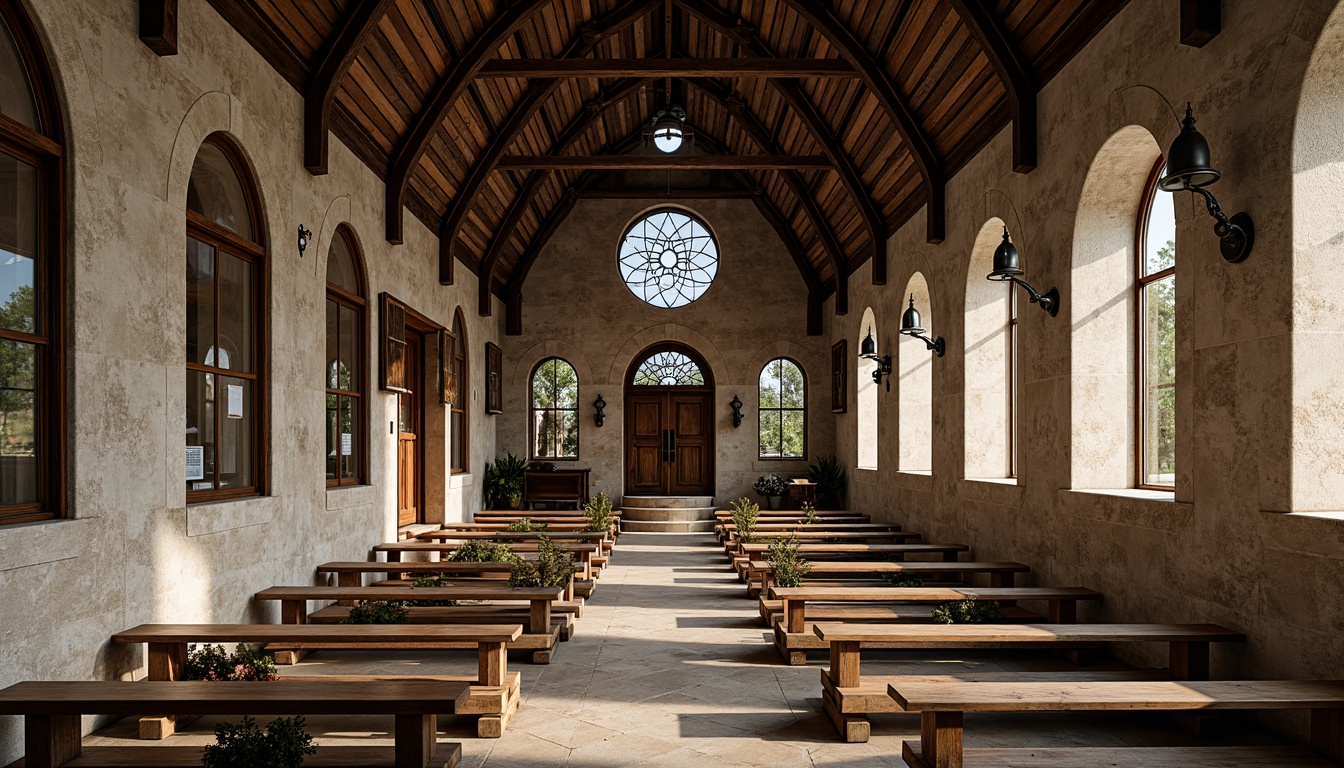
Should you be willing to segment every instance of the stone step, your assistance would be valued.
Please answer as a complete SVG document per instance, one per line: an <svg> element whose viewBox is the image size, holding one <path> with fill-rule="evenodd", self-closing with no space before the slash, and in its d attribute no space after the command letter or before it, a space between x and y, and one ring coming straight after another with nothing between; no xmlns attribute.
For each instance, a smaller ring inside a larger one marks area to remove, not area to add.
<svg viewBox="0 0 1344 768"><path fill-rule="evenodd" d="M701 508L714 506L714 498L710 496L632 496L628 495L623 497L621 504L623 509L636 508L655 509L678 508Z"/></svg>
<svg viewBox="0 0 1344 768"><path fill-rule="evenodd" d="M621 511L622 520L632 520L644 522L686 522L715 521L714 506L687 508L634 508L622 506Z"/></svg>
<svg viewBox="0 0 1344 768"><path fill-rule="evenodd" d="M629 520L623 518L621 524L621 532L641 533L712 533L715 526L715 520L701 521L647 521Z"/></svg>

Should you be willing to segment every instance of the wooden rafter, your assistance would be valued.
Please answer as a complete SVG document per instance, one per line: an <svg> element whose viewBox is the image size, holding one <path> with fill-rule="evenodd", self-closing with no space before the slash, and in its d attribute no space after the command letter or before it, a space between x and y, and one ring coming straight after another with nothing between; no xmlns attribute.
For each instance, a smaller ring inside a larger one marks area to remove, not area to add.
<svg viewBox="0 0 1344 768"><path fill-rule="evenodd" d="M328 167L330 114L336 91L368 39L393 3L389 0L367 0L352 3L336 32L324 47L322 55L304 91L304 166L312 175L326 175Z"/></svg>
<svg viewBox="0 0 1344 768"><path fill-rule="evenodd" d="M481 78L517 78L544 79L632 77L741 77L774 78L854 77L855 73L851 65L843 59L761 59L757 58L635 59L612 59L581 58L566 60L544 59L528 59L494 60L487 63L477 76Z"/></svg>
<svg viewBox="0 0 1344 768"><path fill-rule="evenodd" d="M946 182L942 159L914 113L884 68L826 3L819 3L814 0L783 0L787 5L811 26L853 66L866 86L890 116L915 161L925 184L927 213L926 238L929 243L941 243L946 237Z"/></svg>
<svg viewBox="0 0 1344 768"><path fill-rule="evenodd" d="M500 12L471 43L440 81L420 112L415 117L406 133L399 139L391 156L386 184L386 239L393 244L401 244L403 236L403 203L409 180L435 132L439 130L448 112L485 63L526 21L549 4L553 0L519 0Z"/></svg>
<svg viewBox="0 0 1344 768"><path fill-rule="evenodd" d="M508 155L498 160L497 169L503 171L532 170L685 170L730 169L735 170L830 169L830 160L824 155L562 155Z"/></svg>
<svg viewBox="0 0 1344 768"><path fill-rule="evenodd" d="M1222 31L1222 15L1221 0L1180 0L1180 40L1182 44L1193 47L1202 48Z"/></svg>
<svg viewBox="0 0 1344 768"><path fill-rule="evenodd" d="M885 244L888 232L885 222L870 192L865 188L858 170L816 107L796 82L787 80L772 80L770 84L785 101L823 149L852 199L857 204L868 231L870 242L870 255L873 259L873 284L886 284L886 253ZM768 59L775 58L773 51L749 26L706 0L679 0L681 7L721 33L733 39L752 56Z"/></svg>
<svg viewBox="0 0 1344 768"><path fill-rule="evenodd" d="M440 227L439 279L441 284L453 284L454 247L463 219L472 207L499 159L564 81L552 80L531 85L496 133L491 142L475 161L458 191L449 202ZM583 25L555 62L588 55L600 42L619 31L660 5L663 0L646 0L624 6L614 15ZM487 257L481 261L481 279L487 285L482 293L487 309L483 316L488 316L489 284L494 262Z"/></svg>
<svg viewBox="0 0 1344 768"><path fill-rule="evenodd" d="M148 47L159 56L177 55L178 0L139 0L139 38Z"/></svg>
<svg viewBox="0 0 1344 768"><path fill-rule="evenodd" d="M1037 96L1039 89L1039 80L1020 52L1003 22L995 12L978 0L948 0L984 52L1003 85L1012 111L1013 129L1013 169L1019 173L1029 173L1037 166L1038 126Z"/></svg>

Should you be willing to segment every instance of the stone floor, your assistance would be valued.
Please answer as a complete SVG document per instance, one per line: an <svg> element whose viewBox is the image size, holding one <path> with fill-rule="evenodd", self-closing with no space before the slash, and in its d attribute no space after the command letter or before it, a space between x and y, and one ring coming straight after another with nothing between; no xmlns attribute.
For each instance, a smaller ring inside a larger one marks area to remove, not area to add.
<svg viewBox="0 0 1344 768"><path fill-rule="evenodd" d="M709 535L625 534L570 642L561 644L555 662L546 666L512 663L522 673L523 705L502 739L476 739L472 725L444 718L445 737L464 743L463 768L669 766L687 765L795 767L825 765L871 768L900 765L900 741L918 736L918 718L907 715L876 716L869 744L842 744L820 709L819 656L807 667L783 666L756 620L755 605L726 564L722 550ZM1045 714L967 717L967 746L1113 746L1193 744L1158 715L1082 716ZM474 672L474 653L424 653L321 652L281 674L389 672L463 674ZM879 674L947 672L956 669L1068 669L1067 665L1047 655L958 657L890 653L875 661L864 658L865 671ZM309 730L325 743L386 741L389 723L377 718L309 718ZM205 718L171 741L210 743L214 721ZM112 743L128 737L133 726L128 719L98 733L98 741ZM1240 738L1263 744L1264 738L1243 733Z"/></svg>

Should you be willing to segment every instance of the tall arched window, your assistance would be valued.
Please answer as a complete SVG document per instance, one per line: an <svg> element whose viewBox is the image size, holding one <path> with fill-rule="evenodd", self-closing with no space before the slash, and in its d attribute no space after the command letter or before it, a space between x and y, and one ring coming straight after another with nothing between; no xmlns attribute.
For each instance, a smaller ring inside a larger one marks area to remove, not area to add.
<svg viewBox="0 0 1344 768"><path fill-rule="evenodd" d="M468 471L469 451L469 415L468 404L471 400L472 389L470 385L465 323L460 308L455 313L451 332L453 340L453 355L452 368L458 391L458 396L454 398L450 408L450 430L449 437L450 459L450 468L452 473L463 473Z"/></svg>
<svg viewBox="0 0 1344 768"><path fill-rule="evenodd" d="M759 378L759 459L801 459L806 457L806 382L802 368L793 359L777 358L764 365Z"/></svg>
<svg viewBox="0 0 1344 768"><path fill-rule="evenodd" d="M964 477L980 479L1000 479L1016 477L1017 373L1017 293L1015 284L985 279L993 268L993 253L1001 243L1006 224L996 216L985 222L976 238L968 264L964 311ZM917 346L912 353L919 355Z"/></svg>
<svg viewBox="0 0 1344 768"><path fill-rule="evenodd" d="M1173 196L1157 190L1156 183L1165 165L1160 158L1152 172L1138 220L1136 272L1137 308L1137 370L1139 456L1137 486L1173 491L1175 483L1176 382L1176 290L1175 277L1176 243Z"/></svg>
<svg viewBox="0 0 1344 768"><path fill-rule="evenodd" d="M265 382L261 346L265 341L264 249L259 205L244 162L234 146L217 133L207 138L198 152L188 184L186 270L186 487L188 504L261 493L264 488L266 437L264 431Z"/></svg>
<svg viewBox="0 0 1344 768"><path fill-rule="evenodd" d="M932 470L932 397L934 357L922 340L906 335L899 335L897 344L898 408L898 470L905 472L928 472ZM915 306L926 310L923 315L926 332L930 337L938 337L937 331L929 327L936 317L927 282L921 273L916 272L909 280L903 295L913 297Z"/></svg>
<svg viewBox="0 0 1344 768"><path fill-rule="evenodd" d="M20 3L4 3L0 5L0 523L13 523L57 517L64 511L63 470L64 450L62 405L64 401L61 232L64 226L62 180L63 133L49 67Z"/></svg>
<svg viewBox="0 0 1344 768"><path fill-rule="evenodd" d="M352 232L343 223L336 231L327 263L326 316L327 337L325 375L326 401L326 478L328 486L357 485L364 481L367 450L364 389L366 385L365 360L365 312L366 302L359 254Z"/></svg>
<svg viewBox="0 0 1344 768"><path fill-rule="evenodd" d="M857 468L862 469L876 470L878 466L878 397L879 385L872 376L879 368L876 360L858 358L856 376ZM866 308L863 314L856 349L860 348L865 337L871 334L875 343L875 349L882 350L872 308Z"/></svg>
<svg viewBox="0 0 1344 768"><path fill-rule="evenodd" d="M534 459L574 459L578 457L579 439L578 376L572 365L560 358L553 357L540 362L534 370L531 379L531 451Z"/></svg>

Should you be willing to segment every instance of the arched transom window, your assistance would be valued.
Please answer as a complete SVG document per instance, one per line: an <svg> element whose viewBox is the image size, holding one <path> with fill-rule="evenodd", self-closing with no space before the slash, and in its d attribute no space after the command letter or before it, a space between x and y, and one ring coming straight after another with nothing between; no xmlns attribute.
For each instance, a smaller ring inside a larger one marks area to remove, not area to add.
<svg viewBox="0 0 1344 768"><path fill-rule="evenodd" d="M364 399L365 302L361 269L352 235L344 225L337 229L328 259L326 301L327 350L326 379L326 477L328 486L353 485L362 482L366 439Z"/></svg>
<svg viewBox="0 0 1344 768"><path fill-rule="evenodd" d="M696 387L705 386L705 377L698 364L688 356L678 351L661 351L651 355L637 368L633 380L634 386L679 386Z"/></svg>
<svg viewBox="0 0 1344 768"><path fill-rule="evenodd" d="M531 381L531 420L532 456L538 459L572 459L578 457L579 436L578 387L577 373L570 363L560 358L550 358L541 362L534 371Z"/></svg>
<svg viewBox="0 0 1344 768"><path fill-rule="evenodd" d="M795 362L787 358L778 358L766 363L759 376L759 457L763 459L800 459L806 457L806 383L802 368Z"/></svg>
<svg viewBox="0 0 1344 768"><path fill-rule="evenodd" d="M620 244L618 259L621 275L630 291L641 300L655 307L672 308L684 306L701 298L716 277L719 259L717 243L706 225L696 217L679 210L659 210L638 218L625 233Z"/></svg>

